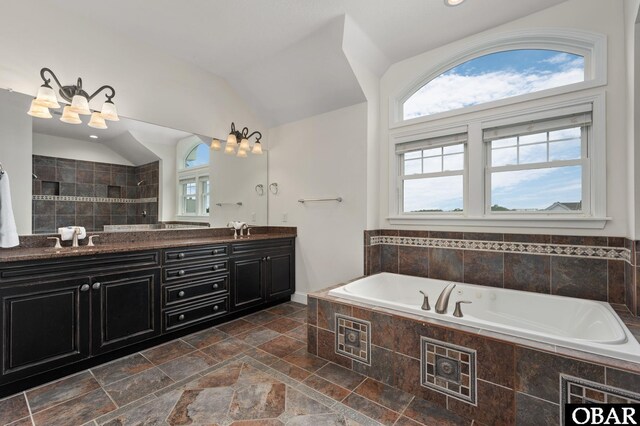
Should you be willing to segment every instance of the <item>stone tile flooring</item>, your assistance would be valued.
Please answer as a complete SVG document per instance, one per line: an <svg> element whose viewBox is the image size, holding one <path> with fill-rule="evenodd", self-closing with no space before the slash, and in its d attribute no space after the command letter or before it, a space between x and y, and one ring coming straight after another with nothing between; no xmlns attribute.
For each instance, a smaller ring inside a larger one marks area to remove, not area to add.
<svg viewBox="0 0 640 426"><path fill-rule="evenodd" d="M8 425L206 425L268 426L285 425L395 425L448 424L467 424L471 423L425 401L317 357L306 352L306 314L304 305L290 302L167 343L0 400L0 425Z"/></svg>

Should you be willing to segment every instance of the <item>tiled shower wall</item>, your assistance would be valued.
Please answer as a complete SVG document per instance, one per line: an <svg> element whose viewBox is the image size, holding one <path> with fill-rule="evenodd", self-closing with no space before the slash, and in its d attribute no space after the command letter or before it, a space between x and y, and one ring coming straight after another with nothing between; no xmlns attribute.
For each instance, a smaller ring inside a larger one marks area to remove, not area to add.
<svg viewBox="0 0 640 426"><path fill-rule="evenodd" d="M37 177L33 182L32 228L34 233L55 233L57 228L72 225L83 226L89 231L102 231L105 225L143 224L158 223L159 161L135 167L113 164L83 161L33 155L33 172Z"/></svg>
<svg viewBox="0 0 640 426"><path fill-rule="evenodd" d="M640 242L618 237L538 235L428 231L373 230L365 232L364 244L365 276L381 272L389 272L533 292L582 298L626 305L635 316L640 314L638 271L640 264L637 254Z"/></svg>

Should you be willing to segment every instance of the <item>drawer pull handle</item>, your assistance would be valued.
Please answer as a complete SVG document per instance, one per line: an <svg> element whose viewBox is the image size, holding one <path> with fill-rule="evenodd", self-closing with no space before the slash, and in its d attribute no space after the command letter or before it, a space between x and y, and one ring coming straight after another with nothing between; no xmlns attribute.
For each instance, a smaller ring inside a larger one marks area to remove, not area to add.
<svg viewBox="0 0 640 426"><path fill-rule="evenodd" d="M95 290L99 290L101 286L101 283L99 282L97 282L93 284L92 287Z"/></svg>
<svg viewBox="0 0 640 426"><path fill-rule="evenodd" d="M217 312L219 309L220 308L216 305L214 305L213 310L215 312Z"/></svg>
<svg viewBox="0 0 640 426"><path fill-rule="evenodd" d="M181 291L178 293L178 297L183 297L185 296L185 292L183 291Z"/></svg>
<svg viewBox="0 0 640 426"><path fill-rule="evenodd" d="M219 254L223 252L223 250L216 249L214 250L213 250L212 254L215 255Z"/></svg>
<svg viewBox="0 0 640 426"><path fill-rule="evenodd" d="M267 256L266 259L268 261L272 260L271 259L270 256Z"/></svg>
<svg viewBox="0 0 640 426"><path fill-rule="evenodd" d="M213 289L215 290L219 288L219 284L215 283L217 284L213 284Z"/></svg>
<svg viewBox="0 0 640 426"><path fill-rule="evenodd" d="M179 270L178 273L179 276L183 276L185 275L185 271L183 270Z"/></svg>
<svg viewBox="0 0 640 426"><path fill-rule="evenodd" d="M184 314L180 314L182 315L179 315L178 319L179 321L183 321L185 319L185 315Z"/></svg>
<svg viewBox="0 0 640 426"><path fill-rule="evenodd" d="M90 288L91 287L87 284L85 284L81 286L80 291L85 292L89 290Z"/></svg>
<svg viewBox="0 0 640 426"><path fill-rule="evenodd" d="M216 271L221 268L221 265L214 265L212 269L215 271Z"/></svg>
<svg viewBox="0 0 640 426"><path fill-rule="evenodd" d="M185 255L184 253L179 253L178 256L179 259L184 259Z"/></svg>

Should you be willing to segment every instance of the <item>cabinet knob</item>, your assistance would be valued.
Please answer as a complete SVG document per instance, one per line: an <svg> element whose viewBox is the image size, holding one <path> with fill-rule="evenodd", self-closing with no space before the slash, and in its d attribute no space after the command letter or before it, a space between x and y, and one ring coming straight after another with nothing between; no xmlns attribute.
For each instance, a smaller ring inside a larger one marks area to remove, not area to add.
<svg viewBox="0 0 640 426"><path fill-rule="evenodd" d="M101 286L101 283L97 282L93 284L92 287L95 290L99 290Z"/></svg>
<svg viewBox="0 0 640 426"><path fill-rule="evenodd" d="M179 276L183 276L185 275L185 271L183 270L179 270L178 273Z"/></svg>
<svg viewBox="0 0 640 426"><path fill-rule="evenodd" d="M91 287L87 284L85 284L81 286L80 291L85 292L89 290L90 288Z"/></svg>
<svg viewBox="0 0 640 426"><path fill-rule="evenodd" d="M268 261L272 260L271 259L270 256L267 256L266 259Z"/></svg>
<svg viewBox="0 0 640 426"><path fill-rule="evenodd" d="M211 268L215 271L217 270L222 266L218 265L215 265Z"/></svg>
<svg viewBox="0 0 640 426"><path fill-rule="evenodd" d="M215 283L217 284L213 284L213 288L214 290L219 288L219 284Z"/></svg>
<svg viewBox="0 0 640 426"><path fill-rule="evenodd" d="M179 321L183 321L185 319L185 315L184 314L180 314L182 315L179 315L178 319Z"/></svg>
<svg viewBox="0 0 640 426"><path fill-rule="evenodd" d="M185 254L183 253L179 253L178 256L179 259L183 259L185 256Z"/></svg>
<svg viewBox="0 0 640 426"><path fill-rule="evenodd" d="M213 250L212 253L213 255L217 255L217 254L221 253L221 250L217 249Z"/></svg>
<svg viewBox="0 0 640 426"><path fill-rule="evenodd" d="M185 292L183 291L181 291L178 293L178 297L183 297L185 296Z"/></svg>
<svg viewBox="0 0 640 426"><path fill-rule="evenodd" d="M216 312L219 310L219 307L216 305L213 306L213 311Z"/></svg>

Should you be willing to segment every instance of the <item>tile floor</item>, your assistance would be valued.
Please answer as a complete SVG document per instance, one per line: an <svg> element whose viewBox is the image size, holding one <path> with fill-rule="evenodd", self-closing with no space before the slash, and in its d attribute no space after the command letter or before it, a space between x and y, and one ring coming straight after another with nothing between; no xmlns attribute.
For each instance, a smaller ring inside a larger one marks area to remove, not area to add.
<svg viewBox="0 0 640 426"><path fill-rule="evenodd" d="M470 422L430 403L307 353L306 348L306 309L304 305L290 302L173 341L0 400L0 425L23 425L245 425L387 425L466 424Z"/></svg>

